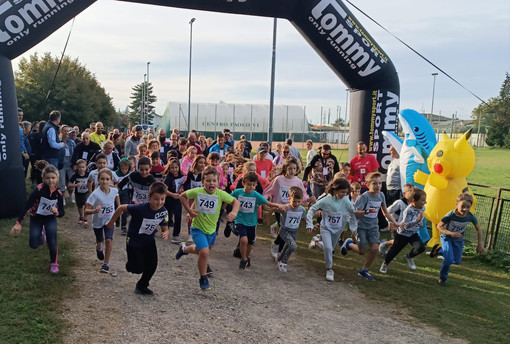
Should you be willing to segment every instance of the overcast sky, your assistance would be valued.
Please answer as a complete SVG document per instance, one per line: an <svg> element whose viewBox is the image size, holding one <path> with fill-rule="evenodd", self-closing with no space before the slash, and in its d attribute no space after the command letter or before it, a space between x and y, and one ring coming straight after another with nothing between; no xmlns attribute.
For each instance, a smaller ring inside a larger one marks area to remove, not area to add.
<svg viewBox="0 0 510 344"><path fill-rule="evenodd" d="M116 108L124 109L130 102L131 87L142 82L149 60L151 81L158 100L155 105L158 113L163 113L167 103L171 101L186 103L188 98L188 75L190 18L196 18L193 29L192 102L256 104L268 104L269 100L273 19L265 18L213 13L107 0L100 0L76 17L66 54L77 59L92 72L110 95ZM396 35L435 63L483 100L497 95L506 72L510 72L510 0L448 0L411 1L407 0L356 0L355 4ZM331 109L331 119L336 118L337 106L341 106L341 116L345 117L346 88L291 24L285 20L278 20L275 104L306 106L308 116L312 123L320 122L320 108ZM347 4L356 17L393 61L399 74L401 89L401 109L410 108L420 111L431 112L433 75L436 70L353 8ZM434 112L447 116L456 112L460 118L469 118L472 110L481 102L443 75L439 74L436 80ZM36 52L60 55L71 26L70 22L22 56L27 57ZM17 69L19 58L13 61L13 69Z"/></svg>

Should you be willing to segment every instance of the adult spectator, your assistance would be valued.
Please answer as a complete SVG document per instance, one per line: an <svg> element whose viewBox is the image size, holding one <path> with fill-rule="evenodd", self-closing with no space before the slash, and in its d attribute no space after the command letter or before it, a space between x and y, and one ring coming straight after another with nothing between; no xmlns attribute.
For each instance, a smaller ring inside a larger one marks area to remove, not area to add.
<svg viewBox="0 0 510 344"><path fill-rule="evenodd" d="M281 143L277 143L276 146L276 148L273 152L272 150L272 155L276 158L277 156L281 156L283 154L282 152L282 148L283 148Z"/></svg>
<svg viewBox="0 0 510 344"><path fill-rule="evenodd" d="M64 193L67 185L74 172L73 169L72 157L74 153L76 146L75 142L69 137L69 133L70 129L67 125L62 125L61 130L62 137L61 139L64 144L64 149L61 150L61 156L59 160L63 162L61 169L59 169L59 188L63 194ZM72 201L72 190L68 190L68 195L69 201Z"/></svg>
<svg viewBox="0 0 510 344"><path fill-rule="evenodd" d="M23 165L25 165L25 161L29 161L29 155L26 148L25 143L22 127L22 123L24 115L23 112L22 108L18 108L18 114L19 132L20 138L21 152Z"/></svg>
<svg viewBox="0 0 510 344"><path fill-rule="evenodd" d="M158 131L157 136L157 140L159 141L160 145L160 155L161 163L162 163L164 167L167 163L167 154L172 148L172 144L171 140L167 138L166 134L166 130L164 128L160 128Z"/></svg>
<svg viewBox="0 0 510 344"><path fill-rule="evenodd" d="M271 159L267 159L266 157L268 154L267 148L264 146L260 146L257 150L256 158L254 161L256 165L256 169L257 173L258 174L264 178L268 178L274 166L274 165Z"/></svg>
<svg viewBox="0 0 510 344"><path fill-rule="evenodd" d="M61 141L58 135L59 131L59 127L61 120L61 114L58 110L53 110L49 116L49 120L44 127L42 131L41 147L42 153L42 159L59 169L59 163L60 151L64 148L65 144Z"/></svg>
<svg viewBox="0 0 510 344"><path fill-rule="evenodd" d="M77 159L81 159L85 160L88 164L96 153L102 149L97 143L90 141L90 134L86 132L82 132L82 142L77 145L72 156L72 161L73 169L75 169Z"/></svg>
<svg viewBox="0 0 510 344"><path fill-rule="evenodd" d="M143 129L141 125L137 125L132 127L132 135L126 140L124 153L126 157L132 156L136 156L138 154L137 149L137 148L140 143L144 143L143 136Z"/></svg>
<svg viewBox="0 0 510 344"><path fill-rule="evenodd" d="M230 146L233 148L235 147L235 142L234 140L231 132L230 129L225 128L223 131L223 133L225 136L225 142Z"/></svg>
<svg viewBox="0 0 510 344"><path fill-rule="evenodd" d="M387 191L387 197L386 201L388 206L394 203L394 202L402 197L401 186L401 181L399 161L399 154L393 146L391 146L389 151L390 155L393 159L388 166L387 173L386 183Z"/></svg>
<svg viewBox="0 0 510 344"><path fill-rule="evenodd" d="M28 136L28 140L30 143L31 148L30 159L31 166L34 166L35 161L42 159L41 144L41 130L47 122L41 121L39 122L34 122L31 133ZM35 168L31 168L31 174L30 178L33 184L35 184Z"/></svg>
<svg viewBox="0 0 510 344"><path fill-rule="evenodd" d="M21 124L22 132L22 137L25 148L28 158L23 157L23 164L25 175L25 179L27 174L28 168L30 161L30 155L32 151L30 142L28 138L28 136L31 131L32 124L27 121L23 121L19 124Z"/></svg>
<svg viewBox="0 0 510 344"><path fill-rule="evenodd" d="M90 140L98 144L102 147L106 139L105 135L103 133L104 128L102 122L97 122L95 126L95 131L90 134Z"/></svg>
<svg viewBox="0 0 510 344"><path fill-rule="evenodd" d="M309 166L312 159L317 153L316 152L313 148L313 143L310 139L306 141L306 148L308 152L307 153L307 166Z"/></svg>
<svg viewBox="0 0 510 344"><path fill-rule="evenodd" d="M291 156L290 153L290 148L288 145L284 145L282 152L282 154L274 158L273 162L274 166L280 166L287 158Z"/></svg>
<svg viewBox="0 0 510 344"><path fill-rule="evenodd" d="M328 144L324 144L321 148L319 153L314 156L308 164L304 171L303 177L303 181L308 181L308 176L315 165L317 161L321 161L323 168L323 174L327 181L333 180L334 174L340 171L339 163L336 158L331 152L331 146Z"/></svg>
<svg viewBox="0 0 510 344"><path fill-rule="evenodd" d="M113 171L116 171L119 167L120 158L118 153L114 150L114 144L113 142L108 140L104 144L102 150L95 153L93 157L91 159L90 168L88 168L88 170L92 170L96 168L95 163L94 163L98 154L104 154L106 157L107 164L106 168L107 168Z"/></svg>
<svg viewBox="0 0 510 344"><path fill-rule="evenodd" d="M74 141L76 145L81 142L81 139L78 135L75 129L74 128L70 128L69 131L69 138Z"/></svg>
<svg viewBox="0 0 510 344"><path fill-rule="evenodd" d="M197 154L203 154L203 150L202 150L200 145L197 142L197 137L195 133L194 132L190 132L189 136L188 134L188 139L187 146L189 147L193 147L197 148Z"/></svg>
<svg viewBox="0 0 510 344"><path fill-rule="evenodd" d="M226 155L226 150L228 146L225 142L225 138L224 134L220 133L217 136L217 138L216 143L211 146L209 150L209 153L213 152L217 152L222 158Z"/></svg>
<svg viewBox="0 0 510 344"><path fill-rule="evenodd" d="M292 146L293 142L292 139L288 138L286 141L286 143L290 148L290 154L297 159L300 163L301 168L304 166L301 154L299 150L295 147Z"/></svg>
<svg viewBox="0 0 510 344"><path fill-rule="evenodd" d="M89 124L89 128L88 128L90 133L92 133L96 131L96 123L94 122Z"/></svg>
<svg viewBox="0 0 510 344"><path fill-rule="evenodd" d="M244 135L241 135L240 139L245 141L246 146L245 150L249 153L247 154L251 154L251 152L253 149L251 142L250 142L246 139L246 135L242 134ZM269 151L268 152L269 154Z"/></svg>
<svg viewBox="0 0 510 344"><path fill-rule="evenodd" d="M367 147L364 141L359 141L357 144L357 151L358 155L351 160L351 174L353 177L354 182L360 183L362 193L368 190L365 182L365 178L369 173L378 171L379 165L376 159L373 155L367 154Z"/></svg>
<svg viewBox="0 0 510 344"><path fill-rule="evenodd" d="M242 140L238 142L235 147L235 152L244 158L249 159L251 154L246 151L246 145L245 141Z"/></svg>
<svg viewBox="0 0 510 344"><path fill-rule="evenodd" d="M75 133L76 133L77 137L81 137L81 133L79 127L77 126L75 126L71 129L74 129Z"/></svg>

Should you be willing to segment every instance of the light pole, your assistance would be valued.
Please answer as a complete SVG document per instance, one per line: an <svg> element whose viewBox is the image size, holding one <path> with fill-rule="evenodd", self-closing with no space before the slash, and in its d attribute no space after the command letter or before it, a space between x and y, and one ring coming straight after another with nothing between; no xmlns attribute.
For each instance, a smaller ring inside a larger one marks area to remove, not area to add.
<svg viewBox="0 0 510 344"><path fill-rule="evenodd" d="M273 127L274 105L274 94L275 76L276 54L276 49L277 27L277 18L274 18L273 27L273 31L272 54L271 77L270 95L269 114L268 137L267 141L269 142L270 146L272 145L273 135Z"/></svg>
<svg viewBox="0 0 510 344"><path fill-rule="evenodd" d="M145 88L146 78L147 74L144 74L144 80L142 86L141 104L140 107L140 124L142 124L144 123L144 119L145 97Z"/></svg>
<svg viewBox="0 0 510 344"><path fill-rule="evenodd" d="M147 108L149 104L149 70L150 62L147 62L147 72L146 89L145 94L146 102ZM148 112L147 115L146 122L148 122Z"/></svg>
<svg viewBox="0 0 510 344"><path fill-rule="evenodd" d="M190 116L191 96L191 76L192 56L192 33L193 23L195 22L196 18L192 18L189 23L190 25L190 42L189 63L189 76L188 103L188 135L190 132Z"/></svg>
<svg viewBox="0 0 510 344"><path fill-rule="evenodd" d="M433 77L433 84L432 97L431 108L431 112L429 120L429 122L431 122L433 111L434 105L435 87L436 75L437 77L438 73L433 73L431 74Z"/></svg>

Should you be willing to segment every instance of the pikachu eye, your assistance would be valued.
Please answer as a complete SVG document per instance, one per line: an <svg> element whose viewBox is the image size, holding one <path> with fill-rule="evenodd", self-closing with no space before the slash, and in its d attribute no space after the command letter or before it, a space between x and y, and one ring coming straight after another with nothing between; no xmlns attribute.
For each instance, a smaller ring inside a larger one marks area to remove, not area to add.
<svg viewBox="0 0 510 344"><path fill-rule="evenodd" d="M438 157L442 157L443 156L443 152L444 151L441 150L437 151L436 156Z"/></svg>

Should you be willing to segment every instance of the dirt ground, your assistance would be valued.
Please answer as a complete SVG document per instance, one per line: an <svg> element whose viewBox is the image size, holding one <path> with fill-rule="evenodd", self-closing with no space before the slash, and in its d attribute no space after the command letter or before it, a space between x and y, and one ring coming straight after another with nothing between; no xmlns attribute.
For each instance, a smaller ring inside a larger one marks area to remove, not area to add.
<svg viewBox="0 0 510 344"><path fill-rule="evenodd" d="M74 270L78 297L64 301L62 316L70 325L65 337L65 343L218 343L445 343L461 343L462 341L445 337L435 328L423 326L417 319L407 316L405 311L397 310L391 305L368 301L353 285L337 282L328 282L317 274L308 275L304 265L297 256L291 257L288 274L281 274L269 254L269 242L258 238L251 257L253 268L240 272L237 258L231 257L238 237L225 238L221 233L211 254L210 264L215 274L209 279L212 289L209 293L201 291L198 284L197 256L187 255L176 261L175 256L178 246L162 239L160 233L156 234L159 264L150 286L155 293L153 297L134 294L135 284L139 276L125 272L126 255L124 239L119 230L115 230L111 270L117 272L117 277L99 272L101 264L96 257L93 229L80 227L75 223L77 215L75 208L68 208L66 217L59 221L59 234L75 243L78 263Z"/></svg>

